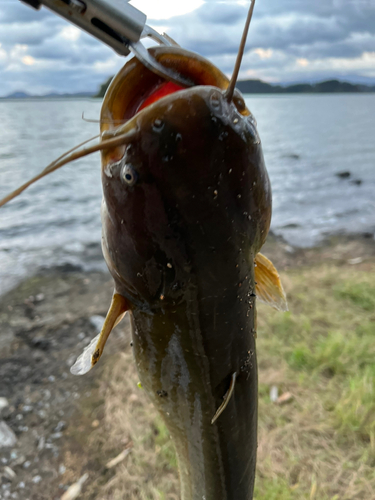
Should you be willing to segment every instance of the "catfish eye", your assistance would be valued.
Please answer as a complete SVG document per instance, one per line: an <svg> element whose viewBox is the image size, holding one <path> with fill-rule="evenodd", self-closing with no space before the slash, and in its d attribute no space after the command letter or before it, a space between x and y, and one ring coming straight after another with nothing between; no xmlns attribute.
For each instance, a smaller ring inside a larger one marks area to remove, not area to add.
<svg viewBox="0 0 375 500"><path fill-rule="evenodd" d="M138 174L134 167L130 164L125 164L122 170L122 178L126 185L130 186L134 186L136 183L138 179Z"/></svg>

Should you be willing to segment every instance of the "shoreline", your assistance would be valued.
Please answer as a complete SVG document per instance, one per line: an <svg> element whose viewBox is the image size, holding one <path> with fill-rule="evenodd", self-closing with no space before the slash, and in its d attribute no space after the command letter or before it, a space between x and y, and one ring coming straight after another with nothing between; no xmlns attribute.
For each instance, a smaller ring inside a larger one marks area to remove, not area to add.
<svg viewBox="0 0 375 500"><path fill-rule="evenodd" d="M338 245L342 245L350 247L354 252L356 248L360 253L371 254L370 247L375 244L375 233L369 231L367 232L342 234L342 233L327 235L312 246L296 246L291 244L281 235L277 235L270 229L266 242L261 251L263 253L270 252L279 256L285 254L289 254L297 256L304 261L305 254L309 258L316 253L322 253L326 255L325 249ZM0 299L26 281L36 276L44 275L46 276L52 273L60 274L71 273L100 273L109 275L106 266L102 253L100 242L96 243L88 243L81 254L75 254L65 258L61 263L55 263L49 266L41 265L37 267L35 272L22 276L14 277L13 281L2 289L0 288ZM279 246L285 250L276 250ZM364 246L369 250L364 253ZM359 246L363 246L362 250L359 250Z"/></svg>
<svg viewBox="0 0 375 500"><path fill-rule="evenodd" d="M68 370L85 346L96 335L109 306L113 289L112 280L108 272L84 271L73 266L58 266L26 279L0 297L0 377L3 383L0 392L0 397L5 398L9 404L0 411L0 418L15 434L17 441L10 448L0 448L3 458L2 466L10 467L16 475L12 480L5 480L6 488L19 494L19 498L42 498L59 499L68 486L88 471L91 478L106 482L112 475L104 472L103 463L114 457L131 438L131 430L114 449L103 443L108 423L104 425L107 391L113 377L109 373L123 355L128 360L131 382L130 396L135 402L145 397L136 393L136 372L129 346L130 340L129 325L125 320L111 335L101 362L85 377L73 377ZM323 264L333 268L355 268L364 271L375 264L375 242L373 238L361 236L332 236L315 248L293 248L280 238L271 234L262 251L274 264L288 285L288 272L296 274L301 270ZM85 489L92 493L92 485Z"/></svg>

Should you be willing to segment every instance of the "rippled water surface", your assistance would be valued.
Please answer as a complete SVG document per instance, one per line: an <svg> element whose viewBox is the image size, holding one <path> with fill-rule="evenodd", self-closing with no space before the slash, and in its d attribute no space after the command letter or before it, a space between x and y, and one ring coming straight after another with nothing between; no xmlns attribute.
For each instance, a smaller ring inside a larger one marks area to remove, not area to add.
<svg viewBox="0 0 375 500"><path fill-rule="evenodd" d="M273 213L272 230L294 245L303 246L314 245L327 234L347 232L351 233L375 231L375 94L340 94L334 95L247 96L247 103L257 120L266 162L273 188ZM101 199L100 158L98 153L65 167L32 186L18 198L0 210L0 292L10 287L21 277L33 273L38 267L69 263L86 267L104 267L98 248L100 237L100 205ZM0 137L0 198L38 172L59 155L98 132L98 125L81 121L82 111L87 117L98 118L101 104L99 100L20 100L16 101L0 101L1 132ZM342 180L335 173L349 171L351 176Z"/></svg>

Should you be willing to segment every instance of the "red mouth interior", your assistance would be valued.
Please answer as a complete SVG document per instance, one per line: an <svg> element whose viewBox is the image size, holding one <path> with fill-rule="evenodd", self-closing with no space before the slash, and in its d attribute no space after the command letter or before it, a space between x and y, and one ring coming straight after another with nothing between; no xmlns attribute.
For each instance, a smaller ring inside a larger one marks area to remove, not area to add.
<svg viewBox="0 0 375 500"><path fill-rule="evenodd" d="M162 98L168 95L184 89L184 88L174 83L170 82L166 82L157 87L155 91L144 100L139 107L137 111L138 112Z"/></svg>

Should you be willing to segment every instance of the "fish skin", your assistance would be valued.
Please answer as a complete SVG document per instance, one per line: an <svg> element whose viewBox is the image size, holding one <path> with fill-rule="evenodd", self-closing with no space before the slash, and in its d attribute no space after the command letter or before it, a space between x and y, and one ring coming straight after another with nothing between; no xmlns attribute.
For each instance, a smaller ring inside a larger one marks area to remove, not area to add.
<svg viewBox="0 0 375 500"><path fill-rule="evenodd" d="M135 133L127 146L103 153L103 244L106 260L115 282L115 290L131 303L133 330L133 350L141 383L165 421L175 445L179 464L182 500L252 500L254 486L257 440L257 383L254 260L267 235L271 212L271 191L260 142L252 115L242 115L232 101L228 104L221 90L210 86L198 86L166 97L145 109L128 121L125 128ZM238 374L233 395L224 411L213 425L211 421L229 387L233 372ZM138 174L138 182L128 188L120 178L125 165L131 165ZM112 89L105 105L115 106Z"/></svg>

